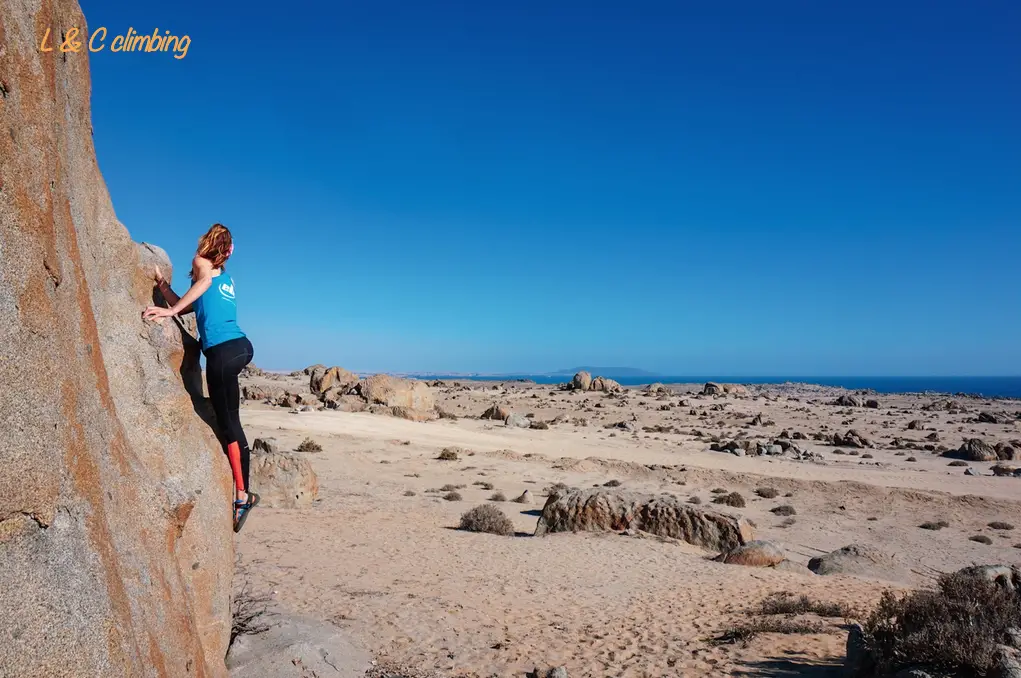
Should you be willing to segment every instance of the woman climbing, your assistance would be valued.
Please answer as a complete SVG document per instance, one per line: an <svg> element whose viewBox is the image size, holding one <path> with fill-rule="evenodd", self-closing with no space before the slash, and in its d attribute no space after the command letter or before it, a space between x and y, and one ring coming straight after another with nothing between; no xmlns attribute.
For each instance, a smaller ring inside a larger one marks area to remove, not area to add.
<svg viewBox="0 0 1021 678"><path fill-rule="evenodd" d="M150 305L142 315L148 319L168 317L195 311L203 354L206 359L206 377L209 395L227 452L235 483L234 532L240 531L250 512L259 503L259 495L249 491L250 450L239 417L240 391L238 380L240 371L253 360L253 346L236 323L235 282L224 272L224 264L234 251L231 233L224 225L216 223L200 239L190 275L192 285L181 298L176 295L157 267L153 276L162 295L171 305L169 309Z"/></svg>

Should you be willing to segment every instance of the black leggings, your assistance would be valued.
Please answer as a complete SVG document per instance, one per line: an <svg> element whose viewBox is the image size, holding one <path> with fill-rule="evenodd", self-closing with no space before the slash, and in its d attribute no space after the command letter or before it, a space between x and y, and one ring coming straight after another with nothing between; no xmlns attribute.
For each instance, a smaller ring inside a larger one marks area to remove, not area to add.
<svg viewBox="0 0 1021 678"><path fill-rule="evenodd" d="M242 369L252 361L254 354L253 346L245 336L212 346L205 351L206 363L206 378L210 398L225 447L234 442L239 443L242 475L246 491L249 485L250 450L239 418L240 392L238 378Z"/></svg>

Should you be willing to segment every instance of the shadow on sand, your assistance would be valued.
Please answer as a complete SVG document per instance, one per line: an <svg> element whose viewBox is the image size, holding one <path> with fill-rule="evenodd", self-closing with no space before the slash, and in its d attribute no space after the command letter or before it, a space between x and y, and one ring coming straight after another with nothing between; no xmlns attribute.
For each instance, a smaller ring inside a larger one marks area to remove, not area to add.
<svg viewBox="0 0 1021 678"><path fill-rule="evenodd" d="M842 662L835 660L821 660L794 653L789 657L774 657L752 662L746 662L742 667L734 669L733 676L776 677L796 676L802 678L840 678L844 673Z"/></svg>

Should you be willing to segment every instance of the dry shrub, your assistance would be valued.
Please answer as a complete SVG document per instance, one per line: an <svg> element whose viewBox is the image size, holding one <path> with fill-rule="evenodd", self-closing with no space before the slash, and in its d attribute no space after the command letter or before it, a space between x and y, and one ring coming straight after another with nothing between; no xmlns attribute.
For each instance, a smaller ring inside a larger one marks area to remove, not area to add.
<svg viewBox="0 0 1021 678"><path fill-rule="evenodd" d="M698 496L696 495L689 498L688 502L692 504L696 504L697 505L702 503L702 499Z"/></svg>
<svg viewBox="0 0 1021 678"><path fill-rule="evenodd" d="M464 485L446 484L439 488L439 492L450 492L463 489L467 486Z"/></svg>
<svg viewBox="0 0 1021 678"><path fill-rule="evenodd" d="M762 633L801 634L812 634L833 633L834 629L825 626L817 621L809 621L785 618L766 617L756 619L748 623L727 629L710 641L714 645L738 643L746 644L756 636Z"/></svg>
<svg viewBox="0 0 1021 678"><path fill-rule="evenodd" d="M495 486L491 483L482 481L475 481L472 485L479 486L483 490L493 490Z"/></svg>
<svg viewBox="0 0 1021 678"><path fill-rule="evenodd" d="M408 490L404 492L404 496L407 497L411 497L416 496L416 493L412 490Z"/></svg>
<svg viewBox="0 0 1021 678"><path fill-rule="evenodd" d="M230 606L231 616L231 628L228 647L232 646L238 637L244 635L256 635L269 630L272 626L264 620L271 598L267 596L253 593L250 574L247 568L243 565L238 555L235 560L235 569Z"/></svg>
<svg viewBox="0 0 1021 678"><path fill-rule="evenodd" d="M461 501L462 497L460 493L456 491L450 491L442 497L444 500L451 501Z"/></svg>
<svg viewBox="0 0 1021 678"><path fill-rule="evenodd" d="M621 481L614 479L608 481L603 484L604 487L618 487L622 484Z"/></svg>
<svg viewBox="0 0 1021 678"><path fill-rule="evenodd" d="M459 525L459 529L468 531L494 534L504 536L514 534L513 524L509 518L499 509L489 504L482 504L462 514Z"/></svg>
<svg viewBox="0 0 1021 678"><path fill-rule="evenodd" d="M941 520L936 522L928 521L918 526L922 529L937 531L945 528L949 527L949 523L945 520Z"/></svg>
<svg viewBox="0 0 1021 678"><path fill-rule="evenodd" d="M792 516L797 514L796 510L793 506L789 505L782 505L772 508L771 512L779 516Z"/></svg>
<svg viewBox="0 0 1021 678"><path fill-rule="evenodd" d="M726 489L717 487L709 491L713 494L726 494L727 490Z"/></svg>
<svg viewBox="0 0 1021 678"><path fill-rule="evenodd" d="M323 448L319 443L308 437L307 437L297 446L296 451L301 452L321 452Z"/></svg>
<svg viewBox="0 0 1021 678"><path fill-rule="evenodd" d="M497 491L492 496L491 494L490 501L499 502L503 502L507 501L506 495L502 492Z"/></svg>
<svg viewBox="0 0 1021 678"><path fill-rule="evenodd" d="M781 528L787 528L797 523L796 519L792 517L786 519L778 526Z"/></svg>
<svg viewBox="0 0 1021 678"><path fill-rule="evenodd" d="M970 542L971 541L988 545L992 544L991 538L985 535L976 535L969 537Z"/></svg>
<svg viewBox="0 0 1021 678"><path fill-rule="evenodd" d="M763 487L759 487L754 490L755 494L764 499L769 499L776 498L779 494L778 490L772 487L767 486Z"/></svg>
<svg viewBox="0 0 1021 678"><path fill-rule="evenodd" d="M782 591L772 593L762 602L759 612L765 615L772 615L787 614L792 615L813 613L821 617L843 618L847 619L856 617L859 613L856 609L848 605L840 603L829 603L821 601L813 600L806 595L794 596L791 592Z"/></svg>
<svg viewBox="0 0 1021 678"><path fill-rule="evenodd" d="M739 508L744 508L746 504L744 497L739 493L735 491L724 495L720 495L713 499L713 503Z"/></svg>
<svg viewBox="0 0 1021 678"><path fill-rule="evenodd" d="M451 461L457 461L459 458L458 452L460 451L456 448L444 448L439 454L437 458L438 460Z"/></svg>
<svg viewBox="0 0 1021 678"><path fill-rule="evenodd" d="M997 530L1013 530L1015 525L1000 521L989 522L988 527Z"/></svg>
<svg viewBox="0 0 1021 678"><path fill-rule="evenodd" d="M960 460L954 460L949 463L948 466L953 467L966 467L969 465L966 461Z"/></svg>
<svg viewBox="0 0 1021 678"><path fill-rule="evenodd" d="M889 591L884 593L878 606L867 618L863 626L867 651L874 665L867 675L891 675L908 666L915 666L944 675L965 676L986 676L993 665L992 655L1011 627L1021 626L1021 594L981 577L958 572L940 577L937 590L918 590L900 597Z"/></svg>

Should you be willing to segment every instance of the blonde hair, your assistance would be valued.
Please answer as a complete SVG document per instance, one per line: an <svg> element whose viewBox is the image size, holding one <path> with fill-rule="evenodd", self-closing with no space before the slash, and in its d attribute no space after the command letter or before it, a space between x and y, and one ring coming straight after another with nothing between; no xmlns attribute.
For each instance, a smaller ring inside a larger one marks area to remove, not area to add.
<svg viewBox="0 0 1021 678"><path fill-rule="evenodd" d="M198 241L197 255L209 260L214 268L222 268L230 255L232 244L232 236L227 227L219 223L215 223L210 228Z"/></svg>

